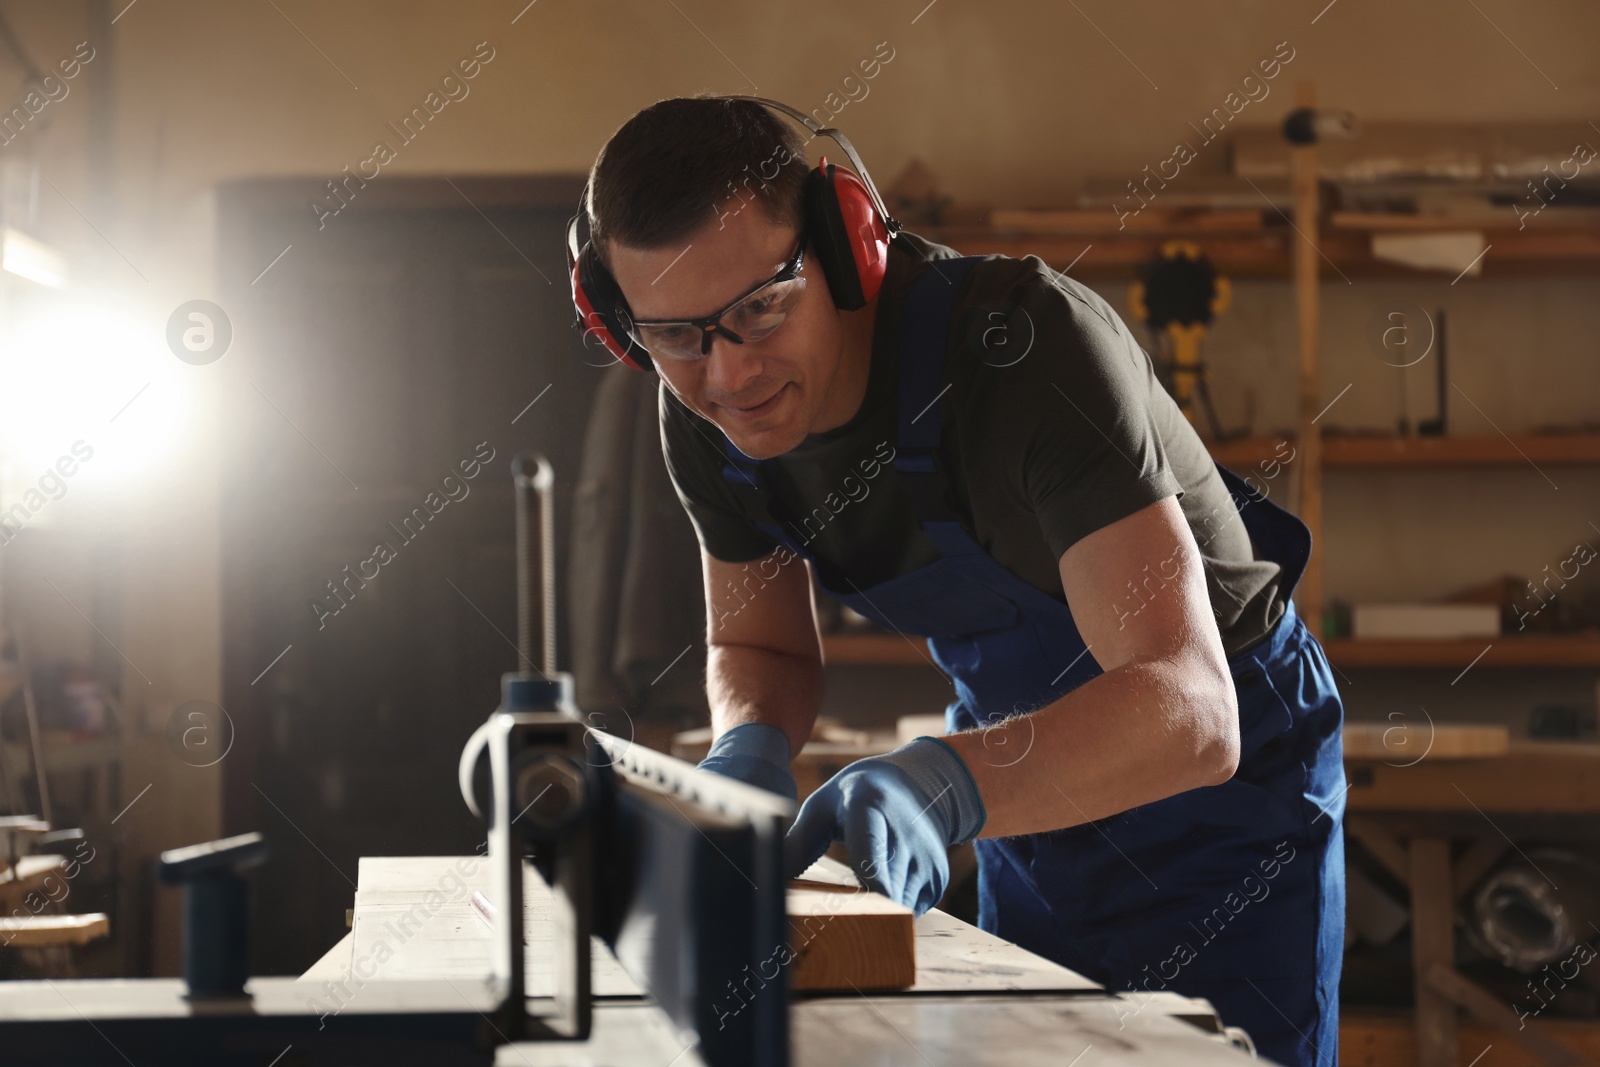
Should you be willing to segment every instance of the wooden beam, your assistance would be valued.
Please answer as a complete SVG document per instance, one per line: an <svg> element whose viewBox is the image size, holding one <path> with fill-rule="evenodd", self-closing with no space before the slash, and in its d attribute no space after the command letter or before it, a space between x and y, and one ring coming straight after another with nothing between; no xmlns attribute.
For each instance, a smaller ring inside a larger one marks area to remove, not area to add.
<svg viewBox="0 0 1600 1067"><path fill-rule="evenodd" d="M15 868L10 868L0 865L0 914L16 914L25 907L25 899L29 893L40 890L48 890L42 895L51 896L47 883L52 875L56 875L58 881L62 880L57 872L64 870L67 861L65 856L50 854L37 854L19 857Z"/></svg>
<svg viewBox="0 0 1600 1067"><path fill-rule="evenodd" d="M1321 538L1322 512L1321 428L1317 421L1322 409L1318 353L1320 322L1318 295L1319 277L1317 151L1314 145L1292 146L1292 186L1295 200L1294 225L1299 232L1294 247L1293 271L1295 280L1299 328L1300 384L1299 439L1299 516L1311 531L1312 550L1297 590L1297 608L1307 628L1314 636L1321 637L1323 595ZM1298 86L1298 107L1315 107L1315 89L1308 81Z"/></svg>
<svg viewBox="0 0 1600 1067"><path fill-rule="evenodd" d="M1504 725L1486 726L1433 724L1431 728L1400 726L1385 722L1346 723L1342 732L1344 759L1370 759L1390 761L1393 766L1413 765L1425 756L1430 759L1470 759L1504 756L1510 749L1509 729Z"/></svg>
<svg viewBox="0 0 1600 1067"><path fill-rule="evenodd" d="M790 929L790 948L794 956L790 976L792 990L860 991L908 988L916 982L915 929L912 911L870 890L802 879L790 882L786 905Z"/></svg>
<svg viewBox="0 0 1600 1067"><path fill-rule="evenodd" d="M1458 1067L1458 1040L1455 1002L1435 988L1425 977L1437 964L1453 971L1453 922L1454 900L1451 885L1449 842L1442 838L1416 838L1411 841L1409 851L1417 1052L1417 1067Z"/></svg>
<svg viewBox="0 0 1600 1067"><path fill-rule="evenodd" d="M1349 811L1438 812L1464 812L1479 818L1478 813L1585 814L1600 812L1600 746L1567 742L1544 743L1517 741L1505 757L1454 762L1425 760L1411 767L1398 768L1380 761L1351 761L1347 767L1353 783L1346 797Z"/></svg>
<svg viewBox="0 0 1600 1067"><path fill-rule="evenodd" d="M1527 1027L1511 1008L1449 966L1435 961L1423 976L1426 985L1440 995L1465 1009L1481 1022L1495 1027L1539 1057L1539 1062L1550 1067L1563 1067L1588 1062L1571 1049L1538 1030Z"/></svg>
<svg viewBox="0 0 1600 1067"><path fill-rule="evenodd" d="M1340 1054L1345 1064L1377 1065L1410 1064L1414 1060L1415 1038L1412 1017L1408 1010L1359 1007L1341 1008L1340 1023ZM1479 1067L1525 1067L1534 1060L1516 1043L1503 1039L1498 1031L1467 1017L1459 1026L1458 1058L1461 1063ZM1540 1018L1528 1021L1528 1029L1537 1029L1578 1051L1590 1062L1600 1063L1600 1024L1593 1020Z"/></svg>
<svg viewBox="0 0 1600 1067"><path fill-rule="evenodd" d="M109 935L109 917L104 913L85 913L87 914L29 916L0 919L0 948L33 948L85 944Z"/></svg>
<svg viewBox="0 0 1600 1067"><path fill-rule="evenodd" d="M1346 816L1345 823L1347 831L1392 875L1403 885L1410 886L1410 860L1405 847L1382 823L1371 818Z"/></svg>

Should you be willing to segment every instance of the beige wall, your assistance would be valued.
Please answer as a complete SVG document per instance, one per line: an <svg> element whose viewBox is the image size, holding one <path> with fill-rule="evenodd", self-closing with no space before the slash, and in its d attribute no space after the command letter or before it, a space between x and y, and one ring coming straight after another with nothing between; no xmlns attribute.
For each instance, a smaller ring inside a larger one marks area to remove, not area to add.
<svg viewBox="0 0 1600 1067"><path fill-rule="evenodd" d="M496 51L464 100L451 104L383 174L580 171L616 126L649 101L698 90L757 93L816 108L884 41L892 59L837 119L883 181L920 156L958 200L1009 206L1063 203L1089 174L1129 177L1161 157L1255 65L1286 40L1296 55L1268 98L1240 120L1273 123L1288 105L1295 79L1314 78L1323 100L1380 120L1600 120L1600 7L1584 2L1441 4L1349 0L1284 3L970 3L734 3L729 0L537 1L513 24L521 0L481 3L141 0L116 23L113 206L94 201L86 141L90 93L76 90L0 156L1 161L33 153L59 192L83 209L99 232L46 188L38 228L73 253L82 278L127 295L154 331L183 299L214 295L214 187L229 178L279 174L333 175L369 155L373 143L482 40ZM1594 472L1551 471L1557 491L1530 470L1488 474L1331 475L1327 555L1330 593L1368 597L1432 596L1512 567L1534 573L1600 517ZM1595 280L1325 285L1326 397L1355 382L1329 422L1378 428L1392 423L1395 381L1361 344L1362 321L1384 292L1404 292L1450 308L1458 383L1503 430L1595 417L1600 378ZM220 413L208 405L234 368L228 359L206 369L164 367L161 384L191 390L197 416L174 452L113 506L62 511L64 522L121 522L127 537L124 650L151 680L128 671L129 707L157 727L182 700L220 696L216 467L211 458ZM1294 323L1288 286L1245 284L1212 344L1225 419L1241 418L1249 389L1258 432L1288 425L1292 408ZM126 822L130 839L151 850L215 833L216 780L165 759L157 739L129 772L127 794L157 784ZM5 5L33 56L51 65L85 37L81 5L41 0ZM1484 418L1455 404L1460 433L1490 433ZM1416 416L1427 417L1425 378L1412 384ZM1100 286L1121 309L1121 285ZM1221 169L1214 149L1196 167Z"/></svg>

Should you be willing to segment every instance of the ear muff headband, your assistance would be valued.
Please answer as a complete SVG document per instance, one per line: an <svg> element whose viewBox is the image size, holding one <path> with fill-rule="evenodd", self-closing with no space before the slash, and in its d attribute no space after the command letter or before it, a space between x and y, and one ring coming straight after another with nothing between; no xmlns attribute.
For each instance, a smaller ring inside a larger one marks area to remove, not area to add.
<svg viewBox="0 0 1600 1067"><path fill-rule="evenodd" d="M822 157L817 168L809 173L803 191L803 210L813 246L827 279L832 299L841 310L856 310L866 305L878 292L886 270L888 243L902 230L901 224L893 219L862 161L846 137L835 128L823 126L806 114L777 101L747 96L725 96L711 99L751 101L781 112L802 124L815 136L825 136L837 143L856 172L839 169ZM627 306L619 285L600 260L587 233L587 202L589 187L587 180L576 212L567 227L567 258L574 304L586 345L597 342L618 361L636 370L654 371L649 355L626 333ZM580 240L580 219L585 232Z"/></svg>

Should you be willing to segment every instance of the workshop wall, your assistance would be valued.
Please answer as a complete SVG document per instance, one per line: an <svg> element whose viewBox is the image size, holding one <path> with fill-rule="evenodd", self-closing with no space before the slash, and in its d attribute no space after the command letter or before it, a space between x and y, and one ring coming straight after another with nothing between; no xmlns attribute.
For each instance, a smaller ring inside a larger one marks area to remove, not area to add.
<svg viewBox="0 0 1600 1067"><path fill-rule="evenodd" d="M1492 121L1600 118L1600 7L1580 2L1391 5L1373 0L1119 5L902 0L898 3L554 0L457 3L391 2L220 4L191 0L112 1L116 44L101 68L116 84L108 174L91 147L89 92L70 94L0 153L0 160L33 154L51 184L38 192L39 229L72 254L84 280L121 295L139 319L159 324L182 301L215 295L215 187L231 179L270 175L343 176L453 68L486 41L469 94L452 102L372 180L398 175L584 171L613 128L651 100L705 89L768 95L805 108L829 107L881 181L919 157L956 201L1011 206L1065 203L1087 175L1139 175L1284 41L1293 55L1268 97L1239 118L1252 126L1276 122L1300 79L1314 79L1323 102L1356 110L1365 120ZM151 782L151 794L119 826L144 853L213 835L220 825L217 780L167 757L161 730L183 700L220 698L219 547L228 523L218 512L217 479L249 477L215 462L228 360L209 367L163 366L153 381L188 394L187 433L94 519L122 530L121 623L106 633L142 672L124 670L127 710L148 730L125 782L128 796ZM1552 471L1559 493L1532 470L1450 476L1395 473L1351 485L1329 475L1327 583L1332 596L1424 598L1483 580L1482 559L1534 572L1569 549L1600 486L1593 471ZM1409 284L1404 291L1451 310L1453 375L1481 410L1456 402L1451 413L1465 432L1483 433L1593 417L1600 367L1593 354L1600 309L1592 280L1482 284ZM1295 319L1290 287L1243 283L1209 343L1224 422L1252 415L1258 433L1290 426L1293 414ZM1391 427L1397 384L1360 342L1361 325L1385 284L1324 284L1324 396L1355 383L1329 420L1346 427ZM6 5L30 52L52 64L86 38L84 5L40 0ZM48 640L91 645L93 637L64 609ZM850 101L844 79L875 58L876 75ZM526 249L544 271L560 278L559 248ZM176 972L176 937L163 937L154 967ZM1413 410L1427 418L1428 381L1411 384ZM1212 149L1191 166L1220 173L1224 158ZM164 900L158 927L175 932L175 900ZM1100 285L1116 308L1126 306L1122 286ZM292 250L272 269L295 270ZM1499 503L1484 515L1485 487Z"/></svg>

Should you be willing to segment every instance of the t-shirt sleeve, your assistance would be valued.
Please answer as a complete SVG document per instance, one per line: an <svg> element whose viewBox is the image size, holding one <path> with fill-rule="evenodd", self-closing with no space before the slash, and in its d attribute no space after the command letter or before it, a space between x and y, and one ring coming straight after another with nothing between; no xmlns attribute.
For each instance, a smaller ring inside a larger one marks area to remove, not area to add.
<svg viewBox="0 0 1600 1067"><path fill-rule="evenodd" d="M1021 492L1037 517L1043 537L1056 559L1081 538L1160 500L1183 492L1162 445L1155 405L1172 403L1156 378L1151 361L1109 305L1094 292L1038 265L1038 271L1020 284L1013 294L1032 327L1032 351L1008 370L1021 372L997 381L1008 396L999 408L1015 413L1016 423L1008 432L1017 435Z"/></svg>
<svg viewBox="0 0 1600 1067"><path fill-rule="evenodd" d="M692 523L701 546L710 556L725 562L742 563L768 556L779 545L744 517L721 473L725 460L720 450L722 438L721 431L686 409L662 384L659 388L658 408L663 456L676 493Z"/></svg>

